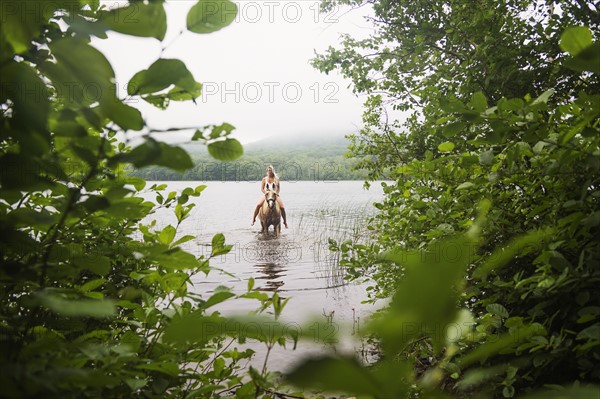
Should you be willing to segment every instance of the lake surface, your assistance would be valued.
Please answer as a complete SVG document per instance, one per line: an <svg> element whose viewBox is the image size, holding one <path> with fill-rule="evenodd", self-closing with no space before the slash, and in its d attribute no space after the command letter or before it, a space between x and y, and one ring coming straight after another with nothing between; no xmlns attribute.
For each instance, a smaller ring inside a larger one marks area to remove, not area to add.
<svg viewBox="0 0 600 399"><path fill-rule="evenodd" d="M255 278L255 288L270 293L275 291L283 298L291 298L283 312L281 320L297 327L317 320L324 321L329 317L333 329L343 328L358 329L361 321L374 311L373 305L361 304L366 298L365 284L349 283L344 280L344 271L338 267L336 255L328 251L328 238L341 242L346 239L360 240L366 237L365 219L376 211L372 204L382 199L382 187L375 183L366 191L360 181L337 181L332 182L282 182L281 195L286 207L289 229L282 228L282 235L277 238L260 234L261 227L259 220L251 227L252 212L261 194L259 182L168 182L168 192L204 184L208 186L199 198L189 198L197 205L180 227L178 237L188 234L196 236L196 240L186 243L185 249L197 255L209 255L212 237L217 233L224 233L227 245L234 245L230 253L212 261L210 265L223 270L211 272L208 276L200 275L194 277L192 290L208 297L219 285L228 287L236 294L246 293L249 278ZM361 343L350 340L326 346L310 341L301 342L296 351L275 348L269 358L270 368L279 370L286 369L307 352L320 353L326 350L355 351ZM228 314L257 309L258 301L248 301L247 309L243 309L244 301L227 301L217 308L221 313ZM176 222L172 210L162 210L156 216L158 227ZM250 345L257 352L255 362L261 366L264 359L263 347ZM333 331L315 331L307 333L323 335Z"/></svg>

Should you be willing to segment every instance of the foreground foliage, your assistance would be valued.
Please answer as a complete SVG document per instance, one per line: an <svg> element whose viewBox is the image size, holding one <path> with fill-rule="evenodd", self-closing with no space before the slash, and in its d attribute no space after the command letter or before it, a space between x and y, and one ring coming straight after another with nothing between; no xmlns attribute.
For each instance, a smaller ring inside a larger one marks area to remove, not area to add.
<svg viewBox="0 0 600 399"><path fill-rule="evenodd" d="M162 1L141 2L135 1L108 10L97 1L75 1L15 1L2 3L0 82L0 257L0 396L10 398L154 397L209 398L233 394L237 398L272 397L275 381L266 369L247 368L254 351L236 349L235 343L251 337L269 347L286 342L286 335L271 318L252 319L259 326L269 322L270 329L245 331L243 321L222 317L213 307L235 297L255 301L258 313L271 308L277 319L285 303L276 295L253 292L253 280L249 281L248 292L236 295L224 288L208 294L191 290L193 279L210 271L209 259L229 252L223 234L214 235L210 255L197 256L183 249L193 236L178 236L178 228L190 214L205 186L185 189L181 192L165 192L166 185L147 187L145 181L124 173L125 166L160 165L180 172L194 166L186 151L155 140L139 111L117 96L114 70L103 54L90 45L90 37L105 38L107 30L163 41L168 26ZM138 97L163 109L172 101L190 101L200 96L201 86L180 60L160 58L132 78L127 87L129 98ZM212 2L201 0L192 7L187 18L188 31L208 34L231 23L237 6L227 0ZM236 159L243 152L239 143L228 137L234 127L227 125L200 127L193 138L205 142L212 156L220 160ZM169 209L174 224L157 227L152 215ZM144 141L132 149L116 137L138 132Z"/></svg>
<svg viewBox="0 0 600 399"><path fill-rule="evenodd" d="M382 360L368 370L349 359L327 358L309 361L289 377L298 384L371 397L510 397L530 394L534 397L597 397L600 380L600 303L596 293L600 277L600 193L600 44L592 32L598 32L598 3L514 0L393 2L373 0L375 34L361 41L345 36L339 49L332 49L312 62L325 73L337 69L353 82L355 91L368 94L364 119L366 126L353 140L350 150L373 180L384 177L393 181L384 185L386 196L370 226L377 238L368 244L330 242L333 250L342 251L343 263L353 277L372 279L372 299L392 297L391 306L372 322L370 332L381 338ZM404 123L393 120L389 110L411 111L411 115ZM325 8L358 1L326 1Z"/></svg>

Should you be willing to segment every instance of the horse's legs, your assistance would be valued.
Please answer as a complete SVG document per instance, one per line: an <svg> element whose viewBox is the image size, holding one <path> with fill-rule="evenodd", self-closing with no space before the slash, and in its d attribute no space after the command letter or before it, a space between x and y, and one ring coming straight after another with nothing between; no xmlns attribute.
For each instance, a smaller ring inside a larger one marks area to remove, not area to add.
<svg viewBox="0 0 600 399"><path fill-rule="evenodd" d="M262 205L257 205L255 208L254 213L252 219L252 225L254 225L256 218L260 210L261 206Z"/></svg>
<svg viewBox="0 0 600 399"><path fill-rule="evenodd" d="M283 222L286 228L288 228L286 216L286 213L285 208L281 207L280 210L281 215L283 219Z"/></svg>

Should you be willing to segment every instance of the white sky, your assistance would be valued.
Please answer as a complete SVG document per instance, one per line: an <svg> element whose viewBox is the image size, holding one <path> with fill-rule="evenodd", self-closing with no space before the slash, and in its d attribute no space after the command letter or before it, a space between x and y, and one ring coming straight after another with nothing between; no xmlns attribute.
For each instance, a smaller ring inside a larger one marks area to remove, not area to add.
<svg viewBox="0 0 600 399"><path fill-rule="evenodd" d="M110 31L108 40L94 40L93 44L105 54L115 69L121 99L125 97L127 81L138 71L148 68L160 55L161 47L168 46L161 57L182 59L197 80L204 84L204 92L195 105L191 102L173 102L165 112L142 101L132 105L140 109L151 128L189 127L228 122L237 127L233 136L246 143L277 135L318 134L346 134L357 130L361 123L363 98L357 98L348 87L349 82L336 75L324 75L308 65L316 50L321 52L331 45L336 46L342 31L361 38L370 32L364 17L370 10L364 7L357 10L339 9L329 14L318 14L319 0L293 1L236 1L239 11L237 21L222 30L209 34L199 35L189 31L177 37L185 25L187 12L196 2L191 0L176 0L165 3L168 20L168 33L163 43L155 39L130 37ZM185 142L189 134L166 133L160 138L167 140L167 134L177 142Z"/></svg>

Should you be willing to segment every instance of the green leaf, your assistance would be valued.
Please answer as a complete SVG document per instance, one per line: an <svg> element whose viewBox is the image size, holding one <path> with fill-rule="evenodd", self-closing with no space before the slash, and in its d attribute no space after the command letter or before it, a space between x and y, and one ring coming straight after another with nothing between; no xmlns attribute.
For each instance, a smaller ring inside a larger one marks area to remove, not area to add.
<svg viewBox="0 0 600 399"><path fill-rule="evenodd" d="M213 337L223 334L225 330L225 319L216 315L208 316L204 316L198 313L195 313L174 319L165 329L164 338L165 342L181 344L194 343L202 345Z"/></svg>
<svg viewBox="0 0 600 399"><path fill-rule="evenodd" d="M462 357L457 361L457 365L463 369L476 362L480 362L507 349L515 347L520 343L532 336L536 335L540 335L540 326L532 325L516 329L513 333L503 335L490 340L490 341L480 345Z"/></svg>
<svg viewBox="0 0 600 399"><path fill-rule="evenodd" d="M586 328L580 332L578 334L576 338L580 340L584 339L599 340L600 340L600 324L597 323L593 325Z"/></svg>
<svg viewBox="0 0 600 399"><path fill-rule="evenodd" d="M195 33L210 33L221 29L234 21L238 11L235 3L228 0L199 0L190 10L187 16L187 29Z"/></svg>
<svg viewBox="0 0 600 399"><path fill-rule="evenodd" d="M159 241L163 244L167 245L171 244L171 243L175 237L176 233L176 230L174 226L168 225L161 231L158 237Z"/></svg>
<svg viewBox="0 0 600 399"><path fill-rule="evenodd" d="M224 124L213 126L213 127L209 136L210 139L216 139L221 137L230 135L235 128L234 126L228 123L222 123Z"/></svg>
<svg viewBox="0 0 600 399"><path fill-rule="evenodd" d="M475 186L476 185L471 182L465 182L461 184L455 189L458 190L465 190L470 188L475 187Z"/></svg>
<svg viewBox="0 0 600 399"><path fill-rule="evenodd" d="M555 91L551 89L546 91L532 102L531 105L534 105L542 103L547 103L549 99L555 92Z"/></svg>
<svg viewBox="0 0 600 399"><path fill-rule="evenodd" d="M486 97L482 92L477 92L475 93L474 93L471 100L471 104L474 109L479 112L484 112L488 107L488 105Z"/></svg>
<svg viewBox="0 0 600 399"><path fill-rule="evenodd" d="M2 90L0 93L0 101L4 102L8 98L14 103L13 110L13 116L14 120L18 126L27 130L34 130L45 132L48 127L48 117L50 109L50 103L48 99L48 91L45 84L30 65L23 62L17 63L12 62L7 64L0 69L0 83Z"/></svg>
<svg viewBox="0 0 600 399"><path fill-rule="evenodd" d="M514 239L504 247L497 248L480 267L473 272L473 276L477 278L485 278L491 271L499 269L516 257L524 255L528 253L540 251L542 242L547 239L550 239L555 233L553 229L547 229L543 230L535 230L527 233Z"/></svg>
<svg viewBox="0 0 600 399"><path fill-rule="evenodd" d="M505 307L500 304L496 303L494 303L486 306L486 310L491 313L499 316L504 318L508 318L509 314Z"/></svg>
<svg viewBox="0 0 600 399"><path fill-rule="evenodd" d="M213 306L225 301L230 298L235 296L235 294L231 292L227 291L219 291L221 292L217 292L210 297L203 305L202 303L202 308L206 309Z"/></svg>
<svg viewBox="0 0 600 399"><path fill-rule="evenodd" d="M235 139L228 138L224 140L211 143L208 146L208 151L212 157L218 160L225 161L231 161L237 159L243 155L243 148L239 141Z"/></svg>
<svg viewBox="0 0 600 399"><path fill-rule="evenodd" d="M132 391L136 391L142 388L147 385L148 381L148 380L144 378L145 379L126 378L124 381Z"/></svg>
<svg viewBox="0 0 600 399"><path fill-rule="evenodd" d="M520 397L523 399L585 399L596 398L600 389L600 386L596 385L587 385L583 386L575 385L577 386L565 387L556 387L552 389L540 389L533 393Z"/></svg>
<svg viewBox="0 0 600 399"><path fill-rule="evenodd" d="M124 130L131 130L138 131L143 129L144 123L141 113L138 109L127 105L116 99L107 104L105 103L102 105L105 115L111 119Z"/></svg>
<svg viewBox="0 0 600 399"><path fill-rule="evenodd" d="M173 101L188 101L193 100L200 96L202 92L202 84L196 81L192 90L188 89L190 88L184 89L179 88L181 87L174 87L166 94L167 98Z"/></svg>
<svg viewBox="0 0 600 399"><path fill-rule="evenodd" d="M171 146L164 143L160 143L161 153L161 157L154 163L157 165L164 166L172 169L178 171L184 171L193 168L194 164L189 155L183 148Z"/></svg>
<svg viewBox="0 0 600 399"><path fill-rule="evenodd" d="M299 387L323 390L329 392L343 392L350 395L368 395L379 397L381 384L367 369L363 367L353 358L344 358L323 357L306 360L290 372L286 377L287 381Z"/></svg>
<svg viewBox="0 0 600 399"><path fill-rule="evenodd" d="M494 151L491 149L480 153L479 158L479 160L480 164L488 166L492 164L494 159Z"/></svg>
<svg viewBox="0 0 600 399"><path fill-rule="evenodd" d="M184 243L192 240L196 238L195 236L191 235L185 235L173 243L172 246L175 247Z"/></svg>
<svg viewBox="0 0 600 399"><path fill-rule="evenodd" d="M225 242L225 236L221 233L217 233L219 234L214 235L212 239L212 247L215 248L221 248L224 246Z"/></svg>
<svg viewBox="0 0 600 399"><path fill-rule="evenodd" d="M173 377L177 377L180 373L179 366L173 362L162 361L154 363L144 364L136 366L137 369L145 370L156 371L166 374Z"/></svg>
<svg viewBox="0 0 600 399"><path fill-rule="evenodd" d="M258 291L254 291L246 293L240 296L240 298L253 299L254 299L261 301L266 301L270 298L269 297L266 293Z"/></svg>
<svg viewBox="0 0 600 399"><path fill-rule="evenodd" d="M459 121L460 122L455 122L448 125L443 128L442 133L446 138L450 138L455 136L460 133L465 129L467 125L465 122Z"/></svg>
<svg viewBox="0 0 600 399"><path fill-rule="evenodd" d="M439 145L438 146L438 150L441 152L450 152L455 148L455 144L451 142L446 142Z"/></svg>
<svg viewBox="0 0 600 399"><path fill-rule="evenodd" d="M117 32L128 35L142 37L151 37L163 41L167 30L167 17L162 2L153 2L145 3L136 1L128 6L111 10L100 14L100 22Z"/></svg>
<svg viewBox="0 0 600 399"><path fill-rule="evenodd" d="M56 62L45 62L40 65L40 69L50 78L60 94L62 101L77 107L84 106L97 102L103 105L103 109L109 104L116 100L116 87L114 81L115 75L112 67L104 55L85 41L77 38L67 38L54 41L48 45Z"/></svg>
<svg viewBox="0 0 600 399"><path fill-rule="evenodd" d="M212 245L211 256L216 256L223 255L229 253L232 247L231 245L225 245L225 238L223 234L219 233L213 237L212 241Z"/></svg>
<svg viewBox="0 0 600 399"><path fill-rule="evenodd" d="M47 294L39 294L40 302L54 312L63 316L72 317L87 317L100 318L109 317L115 315L116 311L115 305L113 301L107 300L72 299L63 298L59 296Z"/></svg>
<svg viewBox="0 0 600 399"><path fill-rule="evenodd" d="M559 43L562 50L568 52L572 56L576 56L583 50L589 46L593 44L593 38L592 33L589 28L585 27L571 27L566 30L561 36Z"/></svg>
<svg viewBox="0 0 600 399"><path fill-rule="evenodd" d="M129 95L143 94L147 94L159 92L173 85L191 93L196 89L197 83L192 75L183 62L177 59L159 59L151 65L148 69L136 73L128 83L127 90Z"/></svg>
<svg viewBox="0 0 600 399"><path fill-rule="evenodd" d="M56 8L61 7L58 2L48 4L44 1L36 0L30 0L26 1L15 1L2 3L2 14L0 27L3 37L12 48L12 52L16 54L20 54L26 52L30 48L32 40L41 33L43 25L46 24ZM10 57L14 54L8 52L1 57Z"/></svg>
<svg viewBox="0 0 600 399"><path fill-rule="evenodd" d="M128 153L120 154L113 158L113 161L131 163L138 168L150 165L155 165L164 166L179 171L183 171L192 168L194 165L188 153L180 147L174 147L164 143L155 140L151 138L147 138L145 143L135 148Z"/></svg>
<svg viewBox="0 0 600 399"><path fill-rule="evenodd" d="M156 254L149 255L149 258L159 263L163 267L167 269L177 270L190 269L195 269L200 265L196 257L189 253L184 251L177 247L165 252Z"/></svg>
<svg viewBox="0 0 600 399"><path fill-rule="evenodd" d="M564 65L571 69L579 72L590 71L596 74L600 74L600 42L595 42L594 44L588 47L582 51L574 57L570 59L565 60Z"/></svg>
<svg viewBox="0 0 600 399"><path fill-rule="evenodd" d="M105 276L110 272L111 268L111 261L108 257L100 255L82 255L84 256L73 257L73 264L80 268L84 269L89 270L101 276Z"/></svg>

